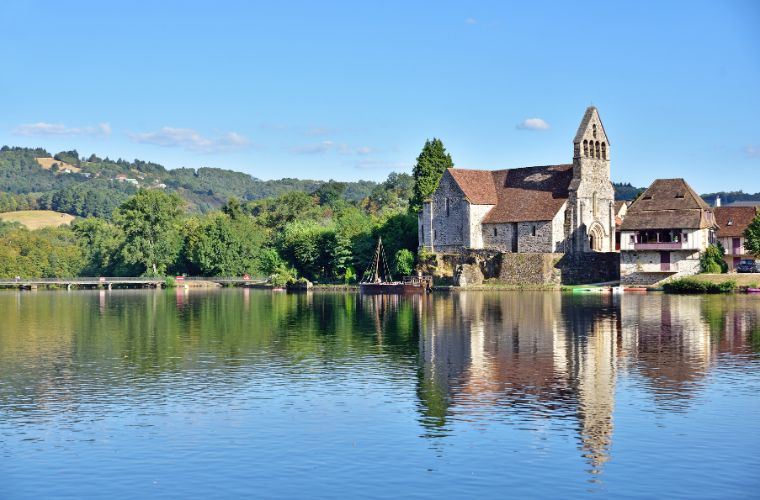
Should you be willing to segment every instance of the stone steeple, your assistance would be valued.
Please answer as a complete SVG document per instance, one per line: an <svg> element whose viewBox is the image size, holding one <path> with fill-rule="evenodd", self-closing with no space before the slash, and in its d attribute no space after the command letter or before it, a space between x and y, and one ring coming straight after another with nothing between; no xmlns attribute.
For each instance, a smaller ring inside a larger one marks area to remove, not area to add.
<svg viewBox="0 0 760 500"><path fill-rule="evenodd" d="M573 214L572 220L573 246L576 251L614 251L614 212L612 206L614 202L614 191L610 179L610 143L596 107L590 106L586 110L574 139L573 170L573 179L570 185L569 200Z"/></svg>

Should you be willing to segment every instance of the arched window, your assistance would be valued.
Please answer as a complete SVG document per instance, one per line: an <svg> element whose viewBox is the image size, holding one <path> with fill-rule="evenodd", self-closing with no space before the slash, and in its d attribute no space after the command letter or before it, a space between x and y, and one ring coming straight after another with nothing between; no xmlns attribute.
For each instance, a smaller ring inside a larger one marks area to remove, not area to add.
<svg viewBox="0 0 760 500"><path fill-rule="evenodd" d="M598 137L597 136L597 125L594 123L592 126L592 133L594 138Z"/></svg>
<svg viewBox="0 0 760 500"><path fill-rule="evenodd" d="M601 146L602 159L607 159L606 143L602 141Z"/></svg>
<svg viewBox="0 0 760 500"><path fill-rule="evenodd" d="M601 158L600 145L599 141L596 141L595 146L596 153L596 157L597 159Z"/></svg>
<svg viewBox="0 0 760 500"><path fill-rule="evenodd" d="M536 226L537 225L533 225L532 228L532 236L536 236L537 231Z"/></svg>
<svg viewBox="0 0 760 500"><path fill-rule="evenodd" d="M450 212L449 199L447 198L446 197L445 202L446 216L448 217L450 216Z"/></svg>
<svg viewBox="0 0 760 500"><path fill-rule="evenodd" d="M497 227L494 227L493 230L493 236L496 237L497 235Z"/></svg>
<svg viewBox="0 0 760 500"><path fill-rule="evenodd" d="M589 156L588 141L586 140L583 141L584 157L588 157Z"/></svg>

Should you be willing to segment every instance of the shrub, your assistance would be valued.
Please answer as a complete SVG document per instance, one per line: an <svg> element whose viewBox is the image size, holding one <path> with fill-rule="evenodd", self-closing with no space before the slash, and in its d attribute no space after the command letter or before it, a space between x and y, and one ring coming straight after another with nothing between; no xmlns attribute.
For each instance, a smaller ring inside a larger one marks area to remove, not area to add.
<svg viewBox="0 0 760 500"><path fill-rule="evenodd" d="M707 294L730 293L736 290L736 282L732 280L726 281L722 283L711 283L688 278L674 280L664 284L663 288L666 293L681 294Z"/></svg>
<svg viewBox="0 0 760 500"><path fill-rule="evenodd" d="M724 258L725 250L719 242L714 245L710 245L700 257L700 262L703 273L718 274L727 272L728 268Z"/></svg>
<svg viewBox="0 0 760 500"><path fill-rule="evenodd" d="M402 275L410 275L413 269L414 263L414 254L408 249L403 248L398 250L395 256L395 273Z"/></svg>
<svg viewBox="0 0 760 500"><path fill-rule="evenodd" d="M164 286L165 284L165 288L176 288L177 285L176 280L174 277L167 277L166 276Z"/></svg>

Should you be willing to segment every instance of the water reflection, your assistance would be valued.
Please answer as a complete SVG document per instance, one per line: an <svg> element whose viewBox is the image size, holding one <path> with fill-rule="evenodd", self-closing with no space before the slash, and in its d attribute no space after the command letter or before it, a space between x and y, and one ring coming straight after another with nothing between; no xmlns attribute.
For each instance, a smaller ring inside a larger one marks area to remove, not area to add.
<svg viewBox="0 0 760 500"><path fill-rule="evenodd" d="M539 292L491 293L472 292L405 297L318 293L275 294L250 290L176 290L170 291L110 291L59 293L0 293L0 422L11 422L4 432L65 418L69 429L80 430L88 423L129 410L140 419L162 410L169 400L180 402L179 407L212 399L221 407L250 404L253 415L274 409L256 406L255 400L275 400L275 409L317 399L307 410L343 390L356 405L391 404L390 396L410 399L410 412L404 416L429 443L447 443L471 428L493 433L507 427L526 434L570 436L577 444L574 455L596 479L614 462L613 446L622 388L642 390L655 412L684 413L711 382L715 370L738 370L742 374L756 366L760 349L760 297L742 296L691 297L660 295L579 295ZM539 439L530 446L541 450Z"/></svg>
<svg viewBox="0 0 760 500"><path fill-rule="evenodd" d="M609 459L613 434L617 378L620 370L640 375L641 381L653 395L654 402L679 411L687 410L690 398L698 391L720 352L751 354L753 339L757 339L759 301L745 297L692 297L660 295L580 295L528 292L508 294L460 293L449 296L435 296L427 302L419 343L422 366L418 392L422 405L422 422L429 437L443 437L455 430L457 420L487 414L486 421L507 420L526 429L540 430L542 420L575 421L580 448L593 474L598 474Z"/></svg>
<svg viewBox="0 0 760 500"><path fill-rule="evenodd" d="M549 293L534 292L518 294L459 293L449 298L432 298L429 319L420 338L420 350L424 365L419 397L425 402L423 423L428 427L431 436L442 436L451 430L446 418L481 412L512 419L525 428L539 429L545 419L575 420L583 452L595 471L605 462L612 434L616 370L615 357L620 330L619 309L609 296L581 297Z"/></svg>

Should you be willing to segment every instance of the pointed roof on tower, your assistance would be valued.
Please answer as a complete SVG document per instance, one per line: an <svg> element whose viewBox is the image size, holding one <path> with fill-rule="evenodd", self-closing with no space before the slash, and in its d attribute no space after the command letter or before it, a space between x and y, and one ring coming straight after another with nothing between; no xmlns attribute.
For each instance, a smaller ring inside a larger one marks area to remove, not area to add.
<svg viewBox="0 0 760 500"><path fill-rule="evenodd" d="M578 128L573 142L578 143L583 140L589 127L593 123L598 122L601 128L601 133L605 138L608 145L610 144L609 138L608 138L602 122L599 116L598 109L594 106L589 106L586 110L583 118Z"/></svg>

